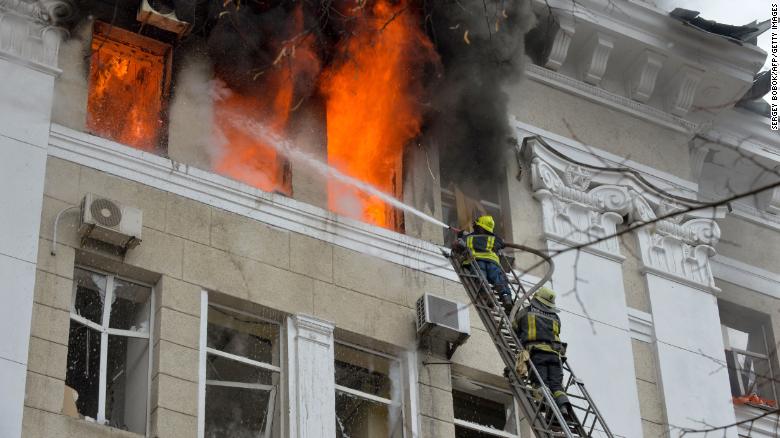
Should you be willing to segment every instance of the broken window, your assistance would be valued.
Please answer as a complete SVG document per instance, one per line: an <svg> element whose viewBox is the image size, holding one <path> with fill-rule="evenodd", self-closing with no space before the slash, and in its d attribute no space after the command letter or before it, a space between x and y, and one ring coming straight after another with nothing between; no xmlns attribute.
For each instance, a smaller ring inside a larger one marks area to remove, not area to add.
<svg viewBox="0 0 780 438"><path fill-rule="evenodd" d="M93 419L99 423L145 435L147 428L147 402L148 396L150 332L152 288L115 277L76 267L74 274L74 287L72 293L66 379L66 393L63 412Z"/></svg>
<svg viewBox="0 0 780 438"><path fill-rule="evenodd" d="M249 314L210 304L208 308L208 323L206 337L206 377L204 430L206 437L257 437L268 438L281 436L279 401L280 379L280 327L278 323L264 320Z"/></svg>
<svg viewBox="0 0 780 438"><path fill-rule="evenodd" d="M519 421L516 406L512 395L508 392L472 381L463 377L454 377L453 382L453 388L452 392L456 438L519 437L518 425Z"/></svg>
<svg viewBox="0 0 780 438"><path fill-rule="evenodd" d="M494 194L491 189L479 194L480 199L474 199L465 194L455 184L450 184L449 188L442 188L441 192L442 210L442 220L449 225L460 229L469 230L471 224L478 216L486 214L492 215L495 221L495 234L503 237L503 217L501 213L501 207L498 201L498 197L497 190ZM444 242L452 242L456 237L455 233L450 229L444 229Z"/></svg>
<svg viewBox="0 0 780 438"><path fill-rule="evenodd" d="M156 40L101 22L95 22L92 41L87 108L87 129L96 135L144 150L151 151L158 149L163 141L163 118L170 80L170 46Z"/></svg>
<svg viewBox="0 0 780 438"><path fill-rule="evenodd" d="M731 389L735 404L750 404L758 407L771 408L776 407L777 399L776 389L774 383L774 372L770 347L774 345L768 315L763 314L744 307L723 301L718 301L724 345Z"/></svg>
<svg viewBox="0 0 780 438"><path fill-rule="evenodd" d="M366 438L403 437L403 425L401 396L400 363L396 358L336 342L335 347L336 420L336 438Z"/></svg>

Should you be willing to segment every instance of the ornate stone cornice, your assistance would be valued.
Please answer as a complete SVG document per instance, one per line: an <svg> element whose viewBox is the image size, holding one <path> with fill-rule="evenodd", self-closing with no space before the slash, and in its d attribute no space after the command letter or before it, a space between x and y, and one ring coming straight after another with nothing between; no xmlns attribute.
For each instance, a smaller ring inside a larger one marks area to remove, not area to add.
<svg viewBox="0 0 780 438"><path fill-rule="evenodd" d="M67 36L67 31L59 26L74 18L76 9L74 2L67 0L41 0L35 1L13 0L0 0L0 58L8 59L49 74L58 74L57 61L59 45L63 38Z"/></svg>
<svg viewBox="0 0 780 438"><path fill-rule="evenodd" d="M544 233L546 238L573 246L594 243L582 249L616 260L622 260L617 237L598 241L617 232L615 227L626 219L631 227L636 225L643 270L710 291L716 291L708 258L715 255L714 247L720 237L720 230L716 222L710 218L697 216L687 208L699 205L697 201L672 196L650 183L634 170L591 166L571 160L559 153L539 137L527 137L518 151L520 169L530 169L533 194L542 204Z"/></svg>

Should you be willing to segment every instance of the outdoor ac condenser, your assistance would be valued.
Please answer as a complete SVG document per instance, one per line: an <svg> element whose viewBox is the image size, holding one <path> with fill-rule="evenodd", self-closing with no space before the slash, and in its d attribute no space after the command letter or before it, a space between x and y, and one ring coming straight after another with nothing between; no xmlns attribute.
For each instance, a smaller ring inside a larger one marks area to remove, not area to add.
<svg viewBox="0 0 780 438"><path fill-rule="evenodd" d="M125 206L117 202L88 192L82 201L81 208L81 222L79 232L83 240L88 238L120 247L125 250L133 248L141 242L142 218L142 211L136 208Z"/></svg>
<svg viewBox="0 0 780 438"><path fill-rule="evenodd" d="M470 335L469 309L467 305L431 294L426 293L418 299L416 306L417 314L417 330L418 336L426 335L458 345L462 344Z"/></svg>

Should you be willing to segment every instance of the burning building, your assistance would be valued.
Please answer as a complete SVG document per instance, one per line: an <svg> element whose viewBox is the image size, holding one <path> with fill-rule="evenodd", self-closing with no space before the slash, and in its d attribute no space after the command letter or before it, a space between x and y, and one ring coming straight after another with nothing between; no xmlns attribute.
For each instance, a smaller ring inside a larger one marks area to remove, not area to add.
<svg viewBox="0 0 780 438"><path fill-rule="evenodd" d="M569 358L615 436L647 437L742 422L724 430L725 436L773 436L777 364L775 333L780 333L777 256L780 225L776 169L780 145L756 107L765 85L754 77L766 55L752 42L762 26L708 25L687 11L671 13L642 1L618 1L611 8L598 1L354 0L324 1L254 0L0 0L0 137L5 158L0 161L0 274L9 282L0 320L7 339L0 343L0 437L532 437L527 413L502 376L505 365L442 251L455 236L441 224L465 229L478 214L492 214L504 239L553 252L556 268L549 284L556 291ZM546 274L527 254L513 253L504 270L513 270L527 287ZM433 335L422 330L433 305L452 306ZM729 200L709 208L701 202Z"/></svg>

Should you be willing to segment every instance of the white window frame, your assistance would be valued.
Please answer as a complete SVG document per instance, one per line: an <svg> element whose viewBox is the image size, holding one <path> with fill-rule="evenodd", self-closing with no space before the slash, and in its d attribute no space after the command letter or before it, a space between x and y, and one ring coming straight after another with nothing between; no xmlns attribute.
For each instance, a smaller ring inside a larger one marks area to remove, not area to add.
<svg viewBox="0 0 780 438"><path fill-rule="evenodd" d="M279 326L279 364L284 363L284 332L281 322L258 316L254 314L214 303L210 303L208 297L208 291L202 289L201 294L199 353L198 406L198 438L205 438L206 390L207 385L249 389L264 390L269 391L269 402L266 414L266 429L263 434L263 438L270 438L272 431L272 419L275 414L276 399L280 397L285 375L282 367L254 360L212 348L207 346L208 324L208 313L209 307L213 307L242 315L260 321ZM208 355L213 355L265 370L279 373L279 387L262 384L238 382L226 382L211 380L206 378L207 373L206 368ZM285 430L283 415L281 416L280 429L282 437Z"/></svg>
<svg viewBox="0 0 780 438"><path fill-rule="evenodd" d="M156 299L155 288L150 284L138 281L87 266L75 265L74 270L78 269L104 276L106 280L106 285L101 324L99 325L75 313L75 303L78 286L74 278L71 296L70 311L70 319L91 329L98 331L101 337L100 352L99 375L98 409L96 422L106 426L105 410L106 396L108 341L109 335L122 336L132 338L147 339L148 343L147 352L147 370L146 435L150 435L151 400L152 368L153 364L152 343L154 327ZM120 329L110 328L110 315L114 292L114 283L117 279L150 288L150 311L148 325L147 333Z"/></svg>
<svg viewBox="0 0 780 438"><path fill-rule="evenodd" d="M366 353L378 356L389 360L394 363L394 366L398 367L399 374L399 378L397 382L391 382L391 385L397 384L402 391L399 392L400 396L398 403L398 410L401 416L401 429L403 438L407 436L406 430L405 391L403 391L408 382L405 382L404 375L404 364L399 357L374 350L355 344L339 340L335 340L333 345L339 344ZM334 383L335 387L336 393L341 392L351 395L357 398L385 405L390 409L393 404L393 400L360 391ZM335 356L334 358L334 367L335 365ZM388 376L392 380L392 376Z"/></svg>
<svg viewBox="0 0 780 438"><path fill-rule="evenodd" d="M757 359L766 360L769 371L769 376L764 378L770 381L774 400L778 399L774 375L775 371L772 362L772 357L768 354L763 354L741 349L730 345L728 341L728 337L724 335L724 349L727 355L731 355L735 365L733 370L731 369L728 370L730 379L732 372L736 373L736 378L741 390L745 391L749 389L743 380L743 373L746 372L742 369L737 355L739 354ZM765 350L769 352L769 347L767 341L766 329L762 323L761 328L761 334ZM725 324L720 324L727 329L742 331ZM752 333L747 333L749 337ZM744 396L749 394L740 394Z"/></svg>
<svg viewBox="0 0 780 438"><path fill-rule="evenodd" d="M454 425L465 428L496 437L509 438L520 438L520 419L519 406L517 401L510 391L490 385L475 381L460 375L453 377L453 383L457 380L465 381L471 384L478 386L507 395L512 399L514 418L514 423L517 430L516 434L491 428L481 424L454 418ZM453 389L463 393L472 394L467 389L460 387L456 384L453 384Z"/></svg>

